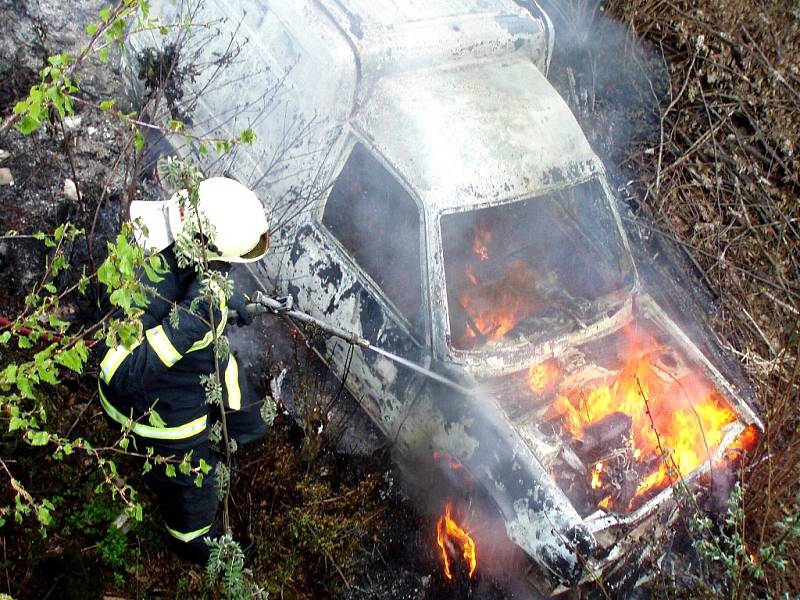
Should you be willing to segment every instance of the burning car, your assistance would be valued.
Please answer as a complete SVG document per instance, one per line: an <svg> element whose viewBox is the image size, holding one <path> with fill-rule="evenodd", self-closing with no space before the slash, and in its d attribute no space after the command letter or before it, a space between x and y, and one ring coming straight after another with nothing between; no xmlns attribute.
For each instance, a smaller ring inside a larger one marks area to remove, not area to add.
<svg viewBox="0 0 800 600"><path fill-rule="evenodd" d="M205 91L194 111L195 127L225 134L250 126L259 138L254 148L240 148L225 166L210 165L256 187L279 227L261 275L305 312L369 340L379 348L481 391L460 394L385 356L335 338L317 338L316 350L394 446L399 463L408 467L447 456L442 469L457 470L490 499L510 539L531 559L530 582L549 594L613 570L625 553L639 552L654 521L665 518L675 482L698 480L750 443L762 424L736 387L643 287L606 173L566 104L546 79L553 42L552 23L535 2L502 0L300 0L289 2L243 0L225 4L213 2L194 19L231 17L217 26L250 40L216 85L197 72L194 85ZM260 103L268 72L283 84L269 111ZM223 51L227 43L221 34L203 43L204 56ZM448 545L440 525L440 545L449 574Z"/></svg>

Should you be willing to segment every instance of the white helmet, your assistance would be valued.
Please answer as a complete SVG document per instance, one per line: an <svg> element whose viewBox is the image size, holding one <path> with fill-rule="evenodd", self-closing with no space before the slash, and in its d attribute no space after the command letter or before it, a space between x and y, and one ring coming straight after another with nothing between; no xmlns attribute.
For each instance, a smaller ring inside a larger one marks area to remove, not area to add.
<svg viewBox="0 0 800 600"><path fill-rule="evenodd" d="M269 249L268 224L262 203L250 189L232 179L221 177L205 179L199 184L197 211L202 219L214 227L213 243L208 248L208 259L229 262L251 262L261 259ZM172 244L192 219L197 219L193 210L185 200L181 208L180 196L186 192L182 190L173 195L169 200L160 202L144 201L132 201L130 208L131 221L140 220L146 231L137 231L137 242L146 249L160 251Z"/></svg>

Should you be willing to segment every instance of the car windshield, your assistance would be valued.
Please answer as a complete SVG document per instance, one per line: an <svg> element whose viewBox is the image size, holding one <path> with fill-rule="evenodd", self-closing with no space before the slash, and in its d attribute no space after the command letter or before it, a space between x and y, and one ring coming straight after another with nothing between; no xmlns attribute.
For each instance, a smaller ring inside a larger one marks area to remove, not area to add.
<svg viewBox="0 0 800 600"><path fill-rule="evenodd" d="M621 302L633 283L633 268L604 191L598 180L589 181L527 200L466 212L444 215L441 224L450 325L450 343L456 349L473 350L489 345L541 340L556 334L568 333L594 322Z"/></svg>

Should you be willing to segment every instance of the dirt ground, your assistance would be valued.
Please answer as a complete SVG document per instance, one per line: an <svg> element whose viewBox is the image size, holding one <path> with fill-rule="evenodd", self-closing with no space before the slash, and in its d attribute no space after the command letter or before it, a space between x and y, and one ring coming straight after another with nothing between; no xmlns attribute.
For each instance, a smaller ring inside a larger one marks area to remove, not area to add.
<svg viewBox="0 0 800 600"><path fill-rule="evenodd" d="M626 203L625 222L643 264L657 254L669 259L644 274L655 288L664 279L678 279L689 291L685 297L667 299L676 307L699 306L715 335L708 345L725 349L717 358L747 386L749 381L769 427L742 478L745 485L746 545L756 548L785 542L786 569L773 569L749 589L761 598L800 594L798 541L774 525L782 516L798 512L800 445L797 434L798 350L800 343L800 162L800 40L799 3L773 0L752 7L748 2L625 0L576 0L547 6L560 32L550 77L571 106ZM243 451L233 477L233 529L247 551L248 566L277 598L523 598L507 580L445 581L435 553L435 522L409 501L387 451L375 436L357 452L340 452L358 445L334 425L319 436L315 419L296 420L283 413L265 441ZM1 436L0 452L40 487L31 491L55 498L59 517L45 539L34 528L7 524L1 531L0 590L16 598L81 598L214 597L199 568L177 560L165 550L151 498L144 489L145 520L125 532L110 527L122 506L95 491L98 482L80 459L57 464ZM43 130L26 139L12 131L1 137L0 168L9 168L14 184L0 186L3 230L48 230L68 218L90 230L97 214L92 247L77 241L69 253L75 266L102 259L104 243L120 224L120 199L131 188L126 163L111 169L127 136L116 121L81 109L67 132ZM0 117L4 117L32 83L46 53L81 44L83 27L103 4L89 0L72 3L0 0L0 50ZM267 350L247 359L264 390L284 366L306 374L294 386L313 397L330 398L339 391L293 333L278 321L257 330ZM95 396L93 378L74 378L59 386L48 400L61 431L101 441L110 435ZM22 306L24 291L40 272L47 254L33 243L0 241L0 316L12 317ZM702 597L710 594L691 576L680 579L672 573L658 578L650 591L653 597ZM86 94L97 99L120 91L117 73L98 66L81 85ZM65 317L78 324L95 318L92 301L74 301ZM79 173L80 203L64 193L64 180L73 176ZM65 160L63 133L75 149L75 165ZM122 463L123 477L137 479L134 463ZM159 192L146 181L134 193L148 196ZM345 397L339 414L352 415ZM352 431L370 432L363 422Z"/></svg>

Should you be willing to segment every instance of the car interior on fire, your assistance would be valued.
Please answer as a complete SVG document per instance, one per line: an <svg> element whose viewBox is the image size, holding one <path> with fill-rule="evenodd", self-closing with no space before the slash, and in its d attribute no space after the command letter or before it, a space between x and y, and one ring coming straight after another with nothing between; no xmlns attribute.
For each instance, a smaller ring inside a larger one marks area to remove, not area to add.
<svg viewBox="0 0 800 600"><path fill-rule="evenodd" d="M352 259L369 277L401 316L410 323L412 332L424 332L420 236L421 218L419 209L413 199L389 171L360 143L356 143L332 189L324 209L322 223L349 253Z"/></svg>
<svg viewBox="0 0 800 600"><path fill-rule="evenodd" d="M600 183L594 179L530 199L442 216L441 223L452 346L461 350L475 350L489 343L540 339L554 333L567 333L595 321L621 300L633 284L633 268L624 247Z"/></svg>

